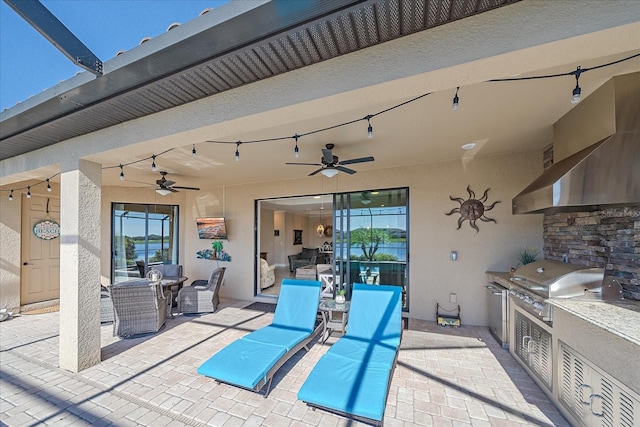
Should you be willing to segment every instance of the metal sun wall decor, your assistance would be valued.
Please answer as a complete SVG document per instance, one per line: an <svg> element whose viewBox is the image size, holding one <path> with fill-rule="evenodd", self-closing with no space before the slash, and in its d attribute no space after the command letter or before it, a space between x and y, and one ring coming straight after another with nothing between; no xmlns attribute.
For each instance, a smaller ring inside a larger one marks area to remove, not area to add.
<svg viewBox="0 0 640 427"><path fill-rule="evenodd" d="M458 220L458 231L461 227L464 220L468 220L471 227L479 233L479 229L476 224L476 220L480 220L486 222L493 222L497 224L497 220L484 216L485 212L493 209L495 205L502 202L497 201L488 206L484 205L488 197L489 188L483 192L483 196L479 199L477 199L475 194L468 185L467 190L469 197L467 200L460 198L450 196L451 200L459 202L460 206L453 209L445 215L451 215L458 212L461 216Z"/></svg>

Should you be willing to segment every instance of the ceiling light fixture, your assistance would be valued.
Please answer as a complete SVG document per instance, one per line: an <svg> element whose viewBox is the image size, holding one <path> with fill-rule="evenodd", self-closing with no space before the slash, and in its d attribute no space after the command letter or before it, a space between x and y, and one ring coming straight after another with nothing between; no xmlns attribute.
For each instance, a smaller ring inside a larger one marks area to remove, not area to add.
<svg viewBox="0 0 640 427"><path fill-rule="evenodd" d="M328 167L324 169L322 169L321 174L329 178L331 178L337 175L339 172L338 170L332 167Z"/></svg>
<svg viewBox="0 0 640 427"><path fill-rule="evenodd" d="M476 144L477 143L468 143L461 146L462 149L469 150L475 148Z"/></svg>
<svg viewBox="0 0 640 427"><path fill-rule="evenodd" d="M52 190L49 180L50 179L46 179L47 185L47 192L51 192Z"/></svg>
<svg viewBox="0 0 640 427"><path fill-rule="evenodd" d="M26 196L27 198L31 198L30 185L28 188L27 186L27 191Z"/></svg>
<svg viewBox="0 0 640 427"><path fill-rule="evenodd" d="M458 92L460 87L458 87L457 86L455 95L453 99L452 109L453 111L457 111L459 106L459 99Z"/></svg>
<svg viewBox="0 0 640 427"><path fill-rule="evenodd" d="M171 193L171 191L165 188L159 188L155 190L157 193L163 196L165 196Z"/></svg>
<svg viewBox="0 0 640 427"><path fill-rule="evenodd" d="M579 85L579 80L580 76L583 71L579 65L574 73L573 71L572 74L575 75L576 83L576 87L573 89L571 103L575 104L579 102L581 97L581 89Z"/></svg>
<svg viewBox="0 0 640 427"><path fill-rule="evenodd" d="M295 142L294 155L297 159L299 157L299 153L298 140L299 137L296 133L294 136Z"/></svg>
<svg viewBox="0 0 640 427"><path fill-rule="evenodd" d="M239 140L236 144L235 159L235 161L239 161L240 159L239 147L241 144L241 142Z"/></svg>
<svg viewBox="0 0 640 427"><path fill-rule="evenodd" d="M196 151L195 144L193 144L192 152L191 152L193 157L196 157Z"/></svg>
<svg viewBox="0 0 640 427"><path fill-rule="evenodd" d="M120 180L124 180L125 177L124 176L123 167L121 163L119 166L121 170L119 177Z"/></svg>
<svg viewBox="0 0 640 427"><path fill-rule="evenodd" d="M10 192L9 197L9 201L12 201L13 199L13 191L15 190L11 189Z"/></svg>
<svg viewBox="0 0 640 427"><path fill-rule="evenodd" d="M370 120L373 116L371 115L367 115L366 118L368 122L368 138L371 139L373 138L373 128L370 122Z"/></svg>
<svg viewBox="0 0 640 427"><path fill-rule="evenodd" d="M156 158L155 154L153 155L152 156L152 166L151 168L153 172L156 172L157 168L156 167L155 158Z"/></svg>

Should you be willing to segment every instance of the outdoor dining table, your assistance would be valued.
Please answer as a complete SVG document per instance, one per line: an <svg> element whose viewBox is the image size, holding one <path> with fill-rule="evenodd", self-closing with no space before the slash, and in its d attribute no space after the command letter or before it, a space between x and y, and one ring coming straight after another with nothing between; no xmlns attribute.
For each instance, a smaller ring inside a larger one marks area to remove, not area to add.
<svg viewBox="0 0 640 427"><path fill-rule="evenodd" d="M182 289L184 282L189 279L183 275L178 277L170 277L164 278L159 281L155 281L150 279L144 278L139 278L131 279L126 281L118 282L114 285L120 286L135 285L143 285L155 283L161 286L164 294L164 290L170 290L174 286L178 286L178 290ZM176 305L175 298L173 296L170 302L167 307L169 316L172 317L171 308Z"/></svg>

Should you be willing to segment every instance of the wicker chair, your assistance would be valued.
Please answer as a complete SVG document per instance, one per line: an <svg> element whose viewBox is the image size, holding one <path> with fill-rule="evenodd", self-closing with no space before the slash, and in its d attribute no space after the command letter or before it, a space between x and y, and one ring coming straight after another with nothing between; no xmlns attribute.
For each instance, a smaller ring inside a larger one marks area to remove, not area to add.
<svg viewBox="0 0 640 427"><path fill-rule="evenodd" d="M114 321L114 312L113 305L110 294L107 288L101 285L100 302L100 323L110 323Z"/></svg>
<svg viewBox="0 0 640 427"><path fill-rule="evenodd" d="M113 332L114 336L126 337L139 334L157 332L164 324L171 307L171 292L167 290L163 292L162 287L154 283L150 283L145 280L140 280L138 284L130 281L125 284L115 284L110 286L109 291L113 305L114 320L113 325Z"/></svg>
<svg viewBox="0 0 640 427"><path fill-rule="evenodd" d="M184 314L192 313L215 312L219 302L218 292L223 280L226 267L221 267L213 270L206 284L200 285L204 281L194 281L191 286L183 287L178 293L177 301L178 305L178 311Z"/></svg>

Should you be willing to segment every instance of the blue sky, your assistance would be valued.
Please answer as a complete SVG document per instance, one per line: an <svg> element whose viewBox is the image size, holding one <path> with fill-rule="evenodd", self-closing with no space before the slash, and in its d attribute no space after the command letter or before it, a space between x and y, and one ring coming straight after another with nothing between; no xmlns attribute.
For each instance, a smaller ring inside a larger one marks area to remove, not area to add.
<svg viewBox="0 0 640 427"><path fill-rule="evenodd" d="M173 22L184 23L197 18L204 8L217 8L229 0L40 0L43 4L103 62L113 58L118 50L128 50L138 45L143 37L155 37L165 32ZM18 102L24 101L61 81L67 80L83 69L75 65L4 2L0 2L0 111L13 106Z"/></svg>

